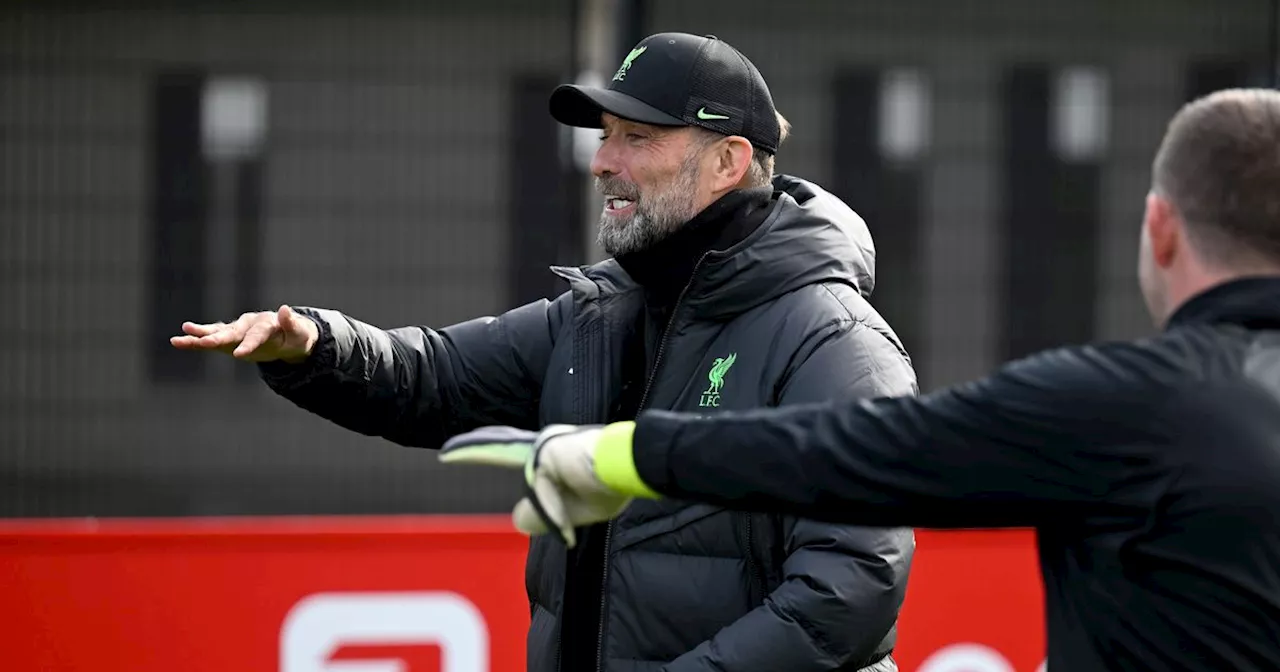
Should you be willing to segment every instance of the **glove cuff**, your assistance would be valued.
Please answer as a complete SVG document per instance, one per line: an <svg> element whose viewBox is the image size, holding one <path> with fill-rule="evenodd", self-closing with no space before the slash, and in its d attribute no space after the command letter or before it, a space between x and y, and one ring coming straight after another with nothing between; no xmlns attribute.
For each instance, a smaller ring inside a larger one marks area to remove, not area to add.
<svg viewBox="0 0 1280 672"><path fill-rule="evenodd" d="M660 495L647 486L640 478L633 459L632 445L635 423L630 421L609 424L602 429L593 452L593 468L598 479L607 487L620 494L651 499L659 499Z"/></svg>

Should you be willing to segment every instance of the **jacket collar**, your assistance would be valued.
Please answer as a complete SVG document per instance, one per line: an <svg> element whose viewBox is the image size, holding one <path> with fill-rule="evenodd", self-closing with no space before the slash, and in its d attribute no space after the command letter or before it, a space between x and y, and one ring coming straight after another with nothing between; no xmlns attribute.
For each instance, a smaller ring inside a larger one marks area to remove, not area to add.
<svg viewBox="0 0 1280 672"><path fill-rule="evenodd" d="M1280 276L1242 278L1217 285L1193 297L1182 304L1167 321L1166 329L1195 324L1229 323L1251 328L1280 328Z"/></svg>
<svg viewBox="0 0 1280 672"><path fill-rule="evenodd" d="M707 252L727 250L745 239L764 221L772 196L772 189L767 188L743 189L729 192L707 207L673 234L647 249L617 257L617 262L638 283L643 287L651 300L661 304L671 304L676 301L680 292L690 281L698 263Z"/></svg>
<svg viewBox="0 0 1280 672"><path fill-rule="evenodd" d="M728 250L711 253L688 291L687 306L697 314L712 319L727 319L807 285L825 282L840 282L855 288L865 297L870 297L874 283L874 248L867 225L848 205L816 184L786 175L777 175L774 180L774 197L766 221L745 239Z"/></svg>

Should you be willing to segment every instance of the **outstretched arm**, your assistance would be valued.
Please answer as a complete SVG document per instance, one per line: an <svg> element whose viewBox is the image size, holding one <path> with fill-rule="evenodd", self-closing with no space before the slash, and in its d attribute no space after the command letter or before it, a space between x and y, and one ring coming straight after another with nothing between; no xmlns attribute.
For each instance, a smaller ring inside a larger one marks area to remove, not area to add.
<svg viewBox="0 0 1280 672"><path fill-rule="evenodd" d="M1134 411L1161 402L1152 398L1151 376L1159 375L1160 364L1135 347L1118 345L1101 348L1062 349L1012 363L986 379L920 397L831 402L794 408L745 412L703 418L653 411L639 417L630 441L606 440L596 449L595 462L605 483L638 495L655 493L748 509L777 510L811 518L868 525L948 528L1026 526L1095 513L1139 513L1158 483L1157 456L1150 452L1150 415Z"/></svg>
<svg viewBox="0 0 1280 672"><path fill-rule="evenodd" d="M437 448L451 435L490 423L534 428L541 383L559 323L567 311L568 295L555 302L537 301L495 317L479 318L437 330L419 326L383 330L331 310L300 308L299 312L319 324L321 334L313 352L303 364L261 363L263 378L273 390L302 408L358 433L383 437L405 446Z"/></svg>

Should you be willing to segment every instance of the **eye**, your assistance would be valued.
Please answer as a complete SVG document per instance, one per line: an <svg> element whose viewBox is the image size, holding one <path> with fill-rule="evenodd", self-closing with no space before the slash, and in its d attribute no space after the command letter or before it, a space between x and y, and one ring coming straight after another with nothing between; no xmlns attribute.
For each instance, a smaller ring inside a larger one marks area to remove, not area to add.
<svg viewBox="0 0 1280 672"><path fill-rule="evenodd" d="M642 134L632 132L634 133L627 133L626 136L628 140L635 141L641 140L647 137Z"/></svg>

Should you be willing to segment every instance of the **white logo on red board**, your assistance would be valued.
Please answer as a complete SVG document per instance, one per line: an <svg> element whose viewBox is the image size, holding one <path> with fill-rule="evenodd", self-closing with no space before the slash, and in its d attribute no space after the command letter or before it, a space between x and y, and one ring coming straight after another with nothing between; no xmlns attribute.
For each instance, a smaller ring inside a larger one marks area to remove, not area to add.
<svg viewBox="0 0 1280 672"><path fill-rule="evenodd" d="M486 622L480 610L463 596L450 592L387 592L383 593L318 593L300 600L285 617L280 633L280 672L435 672L489 672L489 634ZM430 664L413 662L430 659Z"/></svg>
<svg viewBox="0 0 1280 672"><path fill-rule="evenodd" d="M933 653L922 663L916 672L1017 672L1012 664L998 651L985 645L973 643L959 643L946 646ZM1042 662L1035 672L1046 672L1048 663Z"/></svg>

